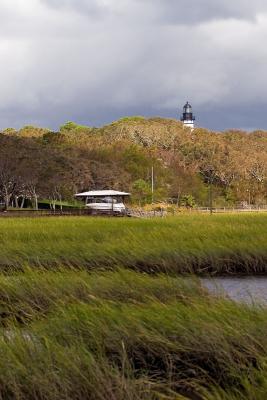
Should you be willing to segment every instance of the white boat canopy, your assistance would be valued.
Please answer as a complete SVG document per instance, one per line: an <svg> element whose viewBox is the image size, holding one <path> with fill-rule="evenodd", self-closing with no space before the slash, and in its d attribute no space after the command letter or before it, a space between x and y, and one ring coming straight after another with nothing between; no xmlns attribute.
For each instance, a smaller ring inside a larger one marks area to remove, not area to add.
<svg viewBox="0 0 267 400"><path fill-rule="evenodd" d="M130 196L130 193L122 192L111 190L100 190L96 191L90 191L76 194L75 197L102 197L109 196L113 197L120 196Z"/></svg>

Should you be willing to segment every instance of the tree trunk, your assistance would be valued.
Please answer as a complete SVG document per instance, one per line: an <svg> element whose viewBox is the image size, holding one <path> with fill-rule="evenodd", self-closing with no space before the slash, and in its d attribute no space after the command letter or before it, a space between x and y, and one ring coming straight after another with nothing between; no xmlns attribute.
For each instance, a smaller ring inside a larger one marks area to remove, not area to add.
<svg viewBox="0 0 267 400"><path fill-rule="evenodd" d="M5 209L8 209L10 200L10 196L6 191L4 198L5 205Z"/></svg>
<svg viewBox="0 0 267 400"><path fill-rule="evenodd" d="M23 195L21 202L20 208L23 209L24 207L25 202L25 198Z"/></svg>
<svg viewBox="0 0 267 400"><path fill-rule="evenodd" d="M38 198L36 194L34 194L34 198L35 210L38 210Z"/></svg>
<svg viewBox="0 0 267 400"><path fill-rule="evenodd" d="M60 204L60 208L61 212L63 211L62 200L61 195L59 195Z"/></svg>

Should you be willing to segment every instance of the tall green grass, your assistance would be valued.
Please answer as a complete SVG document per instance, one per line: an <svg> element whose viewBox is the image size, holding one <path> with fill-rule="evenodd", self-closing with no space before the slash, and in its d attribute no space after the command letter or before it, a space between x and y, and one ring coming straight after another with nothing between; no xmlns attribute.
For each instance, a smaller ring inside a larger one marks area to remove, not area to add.
<svg viewBox="0 0 267 400"><path fill-rule="evenodd" d="M48 312L57 304L67 305L79 302L94 304L102 300L133 304L146 303L152 299L164 303L174 299L186 303L199 296L205 292L198 284L197 278L188 278L188 279L165 277L161 275L154 279L144 274L138 274L130 271L120 270L113 272L99 272L92 275L85 271L68 271L60 269L55 272L47 271L38 271L27 268L23 273L4 276L0 274L0 324L6 327L15 323L26 324L33 320L45 317Z"/></svg>
<svg viewBox="0 0 267 400"><path fill-rule="evenodd" d="M194 278L170 278L165 275L151 276L125 270L89 274L84 271L41 272L35 269L10 276L1 276L0 281L1 326L0 331L0 399L82 400L86 399L107 400L217 399L264 400L267 395L267 310L256 306L250 307L219 298L211 297Z"/></svg>
<svg viewBox="0 0 267 400"><path fill-rule="evenodd" d="M240 304L208 294L192 272L202 274L267 273L267 216L263 214L225 216L189 216L152 220L85 218L1 219L0 252L0 400L176 400L180 399L205 400L265 400L267 396L267 308Z"/></svg>
<svg viewBox="0 0 267 400"><path fill-rule="evenodd" d="M203 215L182 216L175 218L145 220L78 217L68 218L10 219L1 219L0 254L0 266L3 270L13 268L22 268L26 265L37 266L44 266L50 268L61 266L94 268L112 268L116 266L124 266L139 270L152 272L185 273L191 272L204 273L267 273L267 214L253 214L251 215L217 215L212 217Z"/></svg>

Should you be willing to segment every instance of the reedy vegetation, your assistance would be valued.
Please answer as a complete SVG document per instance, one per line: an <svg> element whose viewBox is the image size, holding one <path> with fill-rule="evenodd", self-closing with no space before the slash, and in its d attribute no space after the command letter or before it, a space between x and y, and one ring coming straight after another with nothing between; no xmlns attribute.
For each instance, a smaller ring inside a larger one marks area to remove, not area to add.
<svg viewBox="0 0 267 400"><path fill-rule="evenodd" d="M117 266L122 266L142 271L153 272L166 272L171 274L195 272L200 274L212 273L216 274L229 273L266 273L267 261L267 233L266 228L267 214L258 213L249 215L215 215L211 217L207 215L182 215L178 217L169 217L161 219L143 220L124 218L95 218L81 217L1 219L0 265L6 270L14 268L23 269L24 265L52 268L59 266L94 269L113 268Z"/></svg>
<svg viewBox="0 0 267 400"><path fill-rule="evenodd" d="M266 272L267 259L266 214L248 215L191 215L155 220L110 219L77 217L63 218L1 219L0 330L0 399L7 400L181 400L265 400L267 395L267 309L258 305L238 304L224 298L211 296L201 285L197 277L188 272L208 273ZM188 274L184 277L178 276L181 272Z"/></svg>
<svg viewBox="0 0 267 400"><path fill-rule="evenodd" d="M67 400L74 399L114 400L161 399L265 399L267 392L266 366L267 354L267 313L266 309L236 304L230 301L211 297L200 286L197 280L190 278L172 278L161 275L154 277L126 270L90 274L85 271L44 271L27 269L24 273L0 277L1 320L0 353L0 398L7 400L12 399L28 400L35 399Z"/></svg>

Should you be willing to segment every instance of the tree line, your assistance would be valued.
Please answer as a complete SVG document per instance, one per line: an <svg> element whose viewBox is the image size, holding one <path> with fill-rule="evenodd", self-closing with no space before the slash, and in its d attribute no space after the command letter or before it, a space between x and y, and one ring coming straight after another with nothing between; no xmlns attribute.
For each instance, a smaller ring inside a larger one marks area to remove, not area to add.
<svg viewBox="0 0 267 400"><path fill-rule="evenodd" d="M237 204L250 205L267 204L267 131L246 132L237 130L222 132L214 132L204 129L196 129L192 132L184 128L180 122L175 120L158 118L129 117L100 128L88 127L69 122L62 126L57 133L47 129L30 126L17 130L10 128L3 130L0 134L0 198L5 207L23 207L28 204L37 209L39 200L46 199L52 203L64 201L73 202L75 192L97 189L116 189L132 192L132 202L142 205L151 202L171 202L180 206L208 206L212 196L214 206L232 206ZM154 193L151 186L153 170Z"/></svg>

